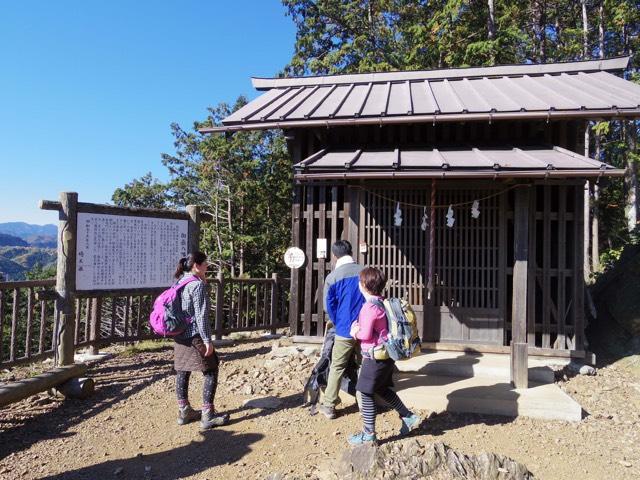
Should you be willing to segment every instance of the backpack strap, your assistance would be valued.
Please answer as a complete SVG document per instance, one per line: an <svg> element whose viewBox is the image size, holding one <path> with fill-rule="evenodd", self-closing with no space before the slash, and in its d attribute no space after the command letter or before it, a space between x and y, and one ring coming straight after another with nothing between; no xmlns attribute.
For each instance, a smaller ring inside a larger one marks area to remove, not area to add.
<svg viewBox="0 0 640 480"><path fill-rule="evenodd" d="M367 301L381 308L386 311L383 302L377 298L373 298L369 300Z"/></svg>
<svg viewBox="0 0 640 480"><path fill-rule="evenodd" d="M176 282L171 288L177 291L181 289L187 285L187 284L200 280L196 277L194 276L190 276L192 277L188 278L182 282Z"/></svg>

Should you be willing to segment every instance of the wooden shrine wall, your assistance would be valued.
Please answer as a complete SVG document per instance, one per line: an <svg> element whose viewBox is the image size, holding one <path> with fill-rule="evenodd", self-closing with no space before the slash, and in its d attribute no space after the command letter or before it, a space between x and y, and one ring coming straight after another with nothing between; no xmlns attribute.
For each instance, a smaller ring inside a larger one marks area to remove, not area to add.
<svg viewBox="0 0 640 480"><path fill-rule="evenodd" d="M326 320L322 304L324 280L333 267L330 258L316 259L316 238L326 238L328 247L338 238L350 239L359 263L381 268L390 280L388 296L407 296L419 318L423 340L431 342L493 345L509 345L511 338L511 301L513 250L513 218L514 190L501 183L438 181L436 185L436 201L434 241L433 292L430 297L427 290L429 270L429 228L424 232L421 227L424 207L430 205L431 182L394 182L391 186L370 182L347 184L309 183L297 186L293 209L293 242L306 252L307 264L292 274L290 324L295 334L323 336ZM582 185L578 182L548 182L532 183L530 194L529 245L529 268L528 341L531 347L561 350L580 350L584 348L583 280L582 267ZM447 205L467 203L453 208L455 221L453 228L446 227ZM393 224L397 201L402 203L402 225L397 227ZM480 198L478 219L471 216L471 201ZM359 242L366 244L366 252L359 253Z"/></svg>

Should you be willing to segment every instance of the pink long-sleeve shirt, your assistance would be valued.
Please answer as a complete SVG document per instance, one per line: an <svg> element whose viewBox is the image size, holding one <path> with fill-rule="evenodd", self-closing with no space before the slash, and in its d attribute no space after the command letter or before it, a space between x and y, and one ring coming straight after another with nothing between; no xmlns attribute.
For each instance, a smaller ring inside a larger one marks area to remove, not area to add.
<svg viewBox="0 0 640 480"><path fill-rule="evenodd" d="M386 315L384 309L368 300L361 308L358 319L359 329L355 336L356 339L360 340L362 352L366 352L372 348L383 343L387 338L388 332ZM381 301L383 297L374 297Z"/></svg>

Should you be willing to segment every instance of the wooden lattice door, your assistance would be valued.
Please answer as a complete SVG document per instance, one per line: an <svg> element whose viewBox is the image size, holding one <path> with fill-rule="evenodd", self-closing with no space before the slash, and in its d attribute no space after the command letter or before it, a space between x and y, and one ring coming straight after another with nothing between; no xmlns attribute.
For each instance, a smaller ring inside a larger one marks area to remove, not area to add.
<svg viewBox="0 0 640 480"><path fill-rule="evenodd" d="M435 233L434 268L433 277L434 291L429 303L425 336L426 341L474 343L503 345L504 336L504 302L505 282L504 269L506 236L504 206L504 196L494 189L469 186L457 188L447 187L439 183L436 192ZM472 201L479 199L478 206L479 214L476 219L472 214ZM453 226L447 226L447 216L449 204L453 213Z"/></svg>
<svg viewBox="0 0 640 480"><path fill-rule="evenodd" d="M416 312L423 337L425 341L495 344L502 345L504 336L504 306L505 278L504 271L506 233L503 197L495 189L466 187L460 188L444 187L441 181L436 186L436 208L434 218L429 218L427 228L423 229L423 215L430 212L431 191L430 182L423 188L369 188L362 191L360 222L360 239L366 252L359 255L359 262L382 269L390 280L388 295L408 298ZM427 293L431 220L434 228L433 293ZM447 205L468 203L453 209L455 221L452 227L447 226ZM471 217L471 203L475 199L484 199L479 203L480 215L476 218ZM401 210L402 223L399 227L394 224L397 207Z"/></svg>
<svg viewBox="0 0 640 480"><path fill-rule="evenodd" d="M430 197L430 189L428 185L423 188L416 187L400 189L370 188L362 190L360 220L360 247L359 262L365 265L376 267L382 270L389 280L388 296L407 298L414 308L418 319L418 324L422 334L423 314L425 299L425 289L427 281L427 267L429 247L429 229L422 230L422 218ZM400 227L395 225L395 217L399 201L402 220Z"/></svg>

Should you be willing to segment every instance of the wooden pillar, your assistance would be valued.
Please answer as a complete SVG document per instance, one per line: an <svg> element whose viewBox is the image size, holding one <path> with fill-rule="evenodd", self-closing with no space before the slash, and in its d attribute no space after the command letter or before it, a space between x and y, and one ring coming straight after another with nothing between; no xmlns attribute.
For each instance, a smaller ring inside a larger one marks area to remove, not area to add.
<svg viewBox="0 0 640 480"><path fill-rule="evenodd" d="M348 207L345 200L345 232L343 238L349 241L353 247L355 259L358 259L358 254L360 205L360 189L350 185L347 185L345 193L345 198L348 199Z"/></svg>
<svg viewBox="0 0 640 480"><path fill-rule="evenodd" d="M77 213L78 194L73 192L62 192L60 196L59 223L58 228L56 291L57 295L56 306L59 313L59 323L56 332L58 341L57 345L56 366L72 365L74 361L75 304L73 296L75 288Z"/></svg>
<svg viewBox="0 0 640 480"><path fill-rule="evenodd" d="M528 263L528 246L529 202L530 189L524 186L516 189L515 194L514 223L514 256L512 298L512 330L511 353L511 382L517 388L528 388L528 356L527 333L527 297Z"/></svg>
<svg viewBox="0 0 640 480"><path fill-rule="evenodd" d="M271 296L270 300L271 304L270 315L270 323L271 327L270 332L272 335L276 335L276 326L279 322L279 277L277 273L272 273Z"/></svg>
<svg viewBox="0 0 640 480"><path fill-rule="evenodd" d="M188 232L187 253L191 253L199 250L200 224L200 207L193 205L189 205L185 208L189 216L188 227Z"/></svg>
<svg viewBox="0 0 640 480"><path fill-rule="evenodd" d="M91 318L90 323L90 330L89 341L90 339L89 353L92 355L96 355L99 353L100 331L102 302L102 297L92 298ZM140 312L140 306L139 309Z"/></svg>
<svg viewBox="0 0 640 480"><path fill-rule="evenodd" d="M291 269L289 317L290 335L299 335L300 303L300 269ZM301 185L294 185L294 196L292 208L292 246L300 247L302 222L300 217L301 213L302 192L303 188Z"/></svg>
<svg viewBox="0 0 640 480"><path fill-rule="evenodd" d="M577 350L581 350L585 347L584 324L584 304L585 284L583 248L583 243L585 239L583 235L583 220L582 211L589 208L585 205L582 190L578 185L575 189L574 198L575 208L574 219L575 217L574 261L574 280L573 284L574 290L574 329L573 348Z"/></svg>

